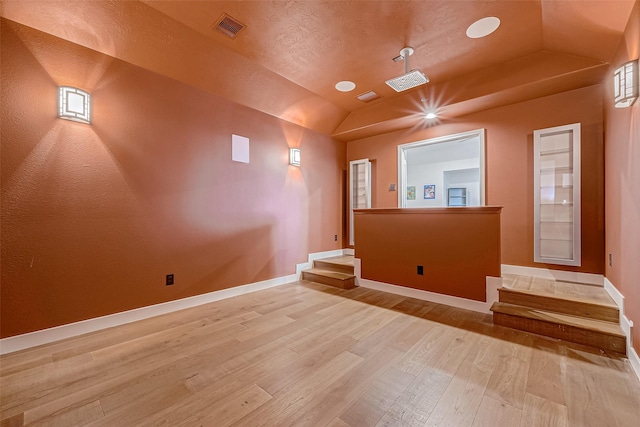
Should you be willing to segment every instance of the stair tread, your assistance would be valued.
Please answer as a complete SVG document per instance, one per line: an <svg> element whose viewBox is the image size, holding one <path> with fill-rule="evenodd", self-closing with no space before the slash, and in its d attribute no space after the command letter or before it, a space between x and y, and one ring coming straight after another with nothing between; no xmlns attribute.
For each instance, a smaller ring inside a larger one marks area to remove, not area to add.
<svg viewBox="0 0 640 427"><path fill-rule="evenodd" d="M542 321L561 324L574 327L621 337L625 337L621 327L611 322L592 319L527 307L501 302L496 302L491 306L491 311L511 315Z"/></svg>
<svg viewBox="0 0 640 427"><path fill-rule="evenodd" d="M507 286L502 286L498 291L505 291L525 295L530 295L565 301L598 306L615 309L619 309L618 308L614 301L607 302L580 297L550 293L537 290L528 290L512 288Z"/></svg>
<svg viewBox="0 0 640 427"><path fill-rule="evenodd" d="M317 275L330 277L341 280L346 280L351 279L355 277L355 275L336 271L318 268L312 268L302 271L304 272Z"/></svg>
<svg viewBox="0 0 640 427"><path fill-rule="evenodd" d="M504 274L502 278L503 287L514 291L546 296L570 300L578 300L582 302L590 302L598 304L605 304L615 306L615 303L603 286L581 283L569 282L558 280L519 275L509 274Z"/></svg>
<svg viewBox="0 0 640 427"><path fill-rule="evenodd" d="M339 256L325 258L317 259L317 261L322 261L322 262L335 264L343 266L348 266L353 267L354 265L354 257L351 255L343 255Z"/></svg>

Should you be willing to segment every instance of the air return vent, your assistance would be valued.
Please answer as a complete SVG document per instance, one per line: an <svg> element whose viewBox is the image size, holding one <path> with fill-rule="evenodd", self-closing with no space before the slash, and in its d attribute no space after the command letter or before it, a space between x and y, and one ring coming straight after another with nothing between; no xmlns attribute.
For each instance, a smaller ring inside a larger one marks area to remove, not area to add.
<svg viewBox="0 0 640 427"><path fill-rule="evenodd" d="M237 20L229 15L224 13L219 19L213 26L214 29L222 33L231 38L235 38L240 31L245 28L245 25L241 23Z"/></svg>
<svg viewBox="0 0 640 427"><path fill-rule="evenodd" d="M370 102L377 99L381 98L381 96L375 92L373 91L368 91L357 96L357 99L364 102Z"/></svg>

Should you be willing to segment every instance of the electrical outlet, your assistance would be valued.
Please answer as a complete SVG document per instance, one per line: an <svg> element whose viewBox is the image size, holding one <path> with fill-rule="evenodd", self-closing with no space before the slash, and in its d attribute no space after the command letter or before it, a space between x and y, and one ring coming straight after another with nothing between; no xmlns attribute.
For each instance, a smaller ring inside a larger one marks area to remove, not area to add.
<svg viewBox="0 0 640 427"><path fill-rule="evenodd" d="M336 235L338 234L334 235L334 241L338 241L338 235Z"/></svg>
<svg viewBox="0 0 640 427"><path fill-rule="evenodd" d="M419 265L417 267L417 274L419 275L423 275L424 273L424 271L423 266Z"/></svg>
<svg viewBox="0 0 640 427"><path fill-rule="evenodd" d="M612 266L612 254L609 254L609 266L613 267Z"/></svg>
<svg viewBox="0 0 640 427"><path fill-rule="evenodd" d="M166 286L169 286L174 284L174 274L167 274L166 277Z"/></svg>

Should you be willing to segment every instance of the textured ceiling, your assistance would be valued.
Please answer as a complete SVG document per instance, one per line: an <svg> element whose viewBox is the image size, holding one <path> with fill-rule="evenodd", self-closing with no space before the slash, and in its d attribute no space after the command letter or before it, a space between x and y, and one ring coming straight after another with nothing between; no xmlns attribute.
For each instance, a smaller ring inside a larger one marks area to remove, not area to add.
<svg viewBox="0 0 640 427"><path fill-rule="evenodd" d="M416 51L410 58L411 68L422 69L432 81L442 81L543 49L541 27L541 6L539 2L389 1L333 1L266 2L238 2L228 1L200 2L144 1L149 5L276 73L350 111L362 107L363 103L355 99L355 95L372 89L388 98L396 93L383 82L404 73L403 63L392 61L404 46L412 46ZM499 15L504 25L491 39L471 40L465 36L466 28L478 18ZM224 11L248 26L233 40L212 31L211 26ZM352 93L339 93L333 86L340 80L353 80L357 86Z"/></svg>
<svg viewBox="0 0 640 427"><path fill-rule="evenodd" d="M426 108L438 108L442 119L601 82L626 26L635 0L569 1L565 0L503 1L210 1L30 1L4 0L2 13L5 17L168 76L239 103L347 141L416 124ZM391 61L405 45L416 49L409 65L422 71L432 80L428 85L397 94L383 82L404 73L403 63ZM497 31L484 39L468 39L464 33L471 23L486 16L498 16L502 23ZM232 40L211 28L224 12L248 26ZM357 100L355 96L373 89L383 97L367 104ZM356 90L346 93L338 92L334 86L341 79L356 82Z"/></svg>

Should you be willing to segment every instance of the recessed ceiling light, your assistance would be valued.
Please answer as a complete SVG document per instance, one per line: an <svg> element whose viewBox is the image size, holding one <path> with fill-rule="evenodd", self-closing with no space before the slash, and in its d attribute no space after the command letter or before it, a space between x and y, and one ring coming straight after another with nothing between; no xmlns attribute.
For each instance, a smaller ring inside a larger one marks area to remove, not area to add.
<svg viewBox="0 0 640 427"><path fill-rule="evenodd" d="M341 81L336 84L335 87L338 91L344 92L348 92L353 90L354 88L355 90L356 85L354 82L348 81Z"/></svg>
<svg viewBox="0 0 640 427"><path fill-rule="evenodd" d="M475 22L468 27L466 34L469 38L474 38L472 39L481 38L487 36L495 31L500 25L500 19L496 17L485 17Z"/></svg>
<svg viewBox="0 0 640 427"><path fill-rule="evenodd" d="M428 112L425 116L426 119L433 119L437 118L437 114L434 112Z"/></svg>

